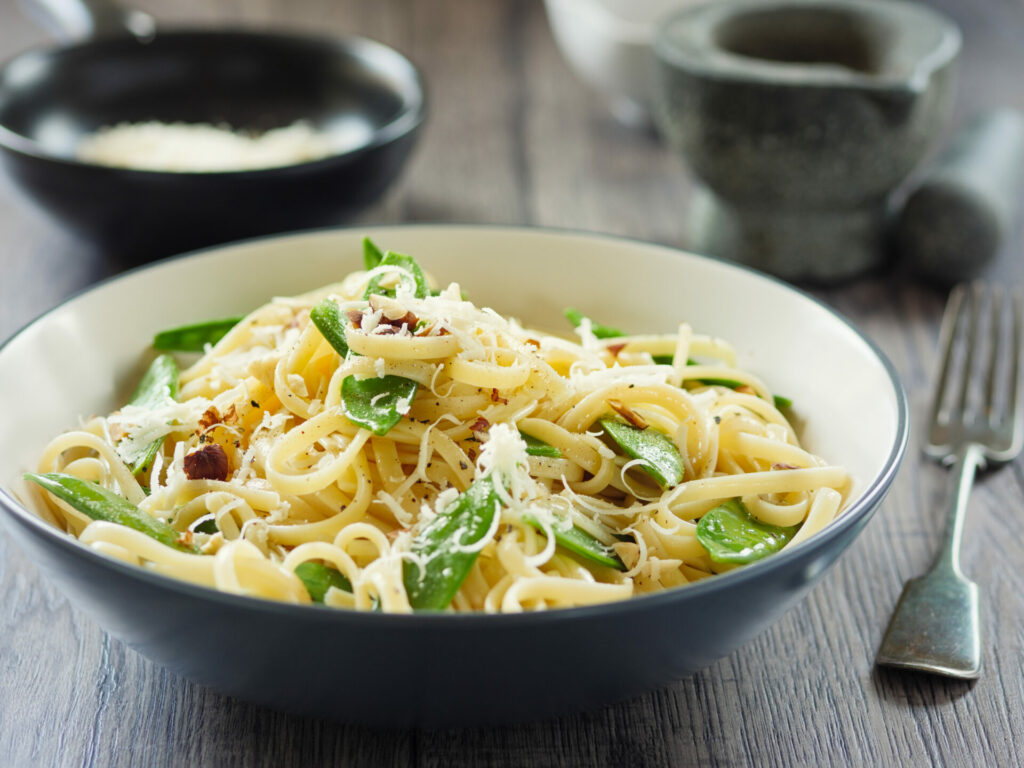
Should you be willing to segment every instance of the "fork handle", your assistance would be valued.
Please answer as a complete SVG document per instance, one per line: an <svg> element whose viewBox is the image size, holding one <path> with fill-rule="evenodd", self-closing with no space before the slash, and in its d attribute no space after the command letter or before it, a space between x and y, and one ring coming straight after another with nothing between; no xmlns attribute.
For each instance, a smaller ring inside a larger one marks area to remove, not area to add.
<svg viewBox="0 0 1024 768"><path fill-rule="evenodd" d="M969 497L977 470L985 465L983 446L968 441L954 455L951 465L952 469L952 492L949 497L947 513L947 521L943 544L932 567L934 569L941 567L949 568L955 573L962 576L959 560L963 526Z"/></svg>

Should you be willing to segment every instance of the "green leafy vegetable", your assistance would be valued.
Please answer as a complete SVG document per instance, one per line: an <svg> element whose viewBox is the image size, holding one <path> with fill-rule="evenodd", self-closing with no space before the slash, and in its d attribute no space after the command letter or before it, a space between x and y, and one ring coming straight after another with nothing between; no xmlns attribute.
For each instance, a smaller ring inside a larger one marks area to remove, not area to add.
<svg viewBox="0 0 1024 768"><path fill-rule="evenodd" d="M310 314L310 319L328 342L342 358L347 356L349 349L346 338L344 321L341 316L338 304L330 298L326 298L311 309Z"/></svg>
<svg viewBox="0 0 1024 768"><path fill-rule="evenodd" d="M338 569L313 561L305 561L295 568L295 573L303 583L314 602L323 603L325 594L331 586L352 593L352 586L348 579Z"/></svg>
<svg viewBox="0 0 1024 768"><path fill-rule="evenodd" d="M363 259L366 271L368 271L374 268L380 264L383 258L383 253L369 237L364 237L363 242Z"/></svg>
<svg viewBox="0 0 1024 768"><path fill-rule="evenodd" d="M742 386L742 382L733 379L715 378L703 378L694 380L700 383L707 385L714 385L726 387L732 389ZM701 365L700 362L691 358L687 358L687 366L694 366Z"/></svg>
<svg viewBox="0 0 1024 768"><path fill-rule="evenodd" d="M591 321L591 331L596 338L600 339L620 337L626 334L615 328ZM564 316L572 323L574 327L579 327L584 319L589 319L578 310L570 307L564 310Z"/></svg>
<svg viewBox="0 0 1024 768"><path fill-rule="evenodd" d="M734 389L743 385L741 381L730 379L708 378L696 379L699 383L707 385L716 385ZM774 395L773 400L775 407L780 409L793 407L792 400L787 397L779 395ZM698 361L691 359L687 359L687 365L700 365Z"/></svg>
<svg viewBox="0 0 1024 768"><path fill-rule="evenodd" d="M187 553L198 554L199 548L185 542L181 533L166 523L143 512L126 499L95 483L62 473L48 473L42 474L26 473L23 477L37 484L91 519L115 523L139 531L168 546Z"/></svg>
<svg viewBox="0 0 1024 768"><path fill-rule="evenodd" d="M424 298L430 294L424 273L416 261L408 255L387 251L381 260L378 266L395 266L404 271L399 272L399 282L413 291L416 298ZM362 298L367 298L371 295L380 295L393 297L397 294L394 288L382 288L381 285L389 276L381 274L374 277L370 281Z"/></svg>
<svg viewBox="0 0 1024 768"><path fill-rule="evenodd" d="M176 398L178 390L179 369L173 358L168 355L159 355L150 365L140 381L130 399L128 404L148 409L154 409ZM131 452L125 447L118 447L119 454L133 474L137 475L150 465L163 442L162 437L147 445Z"/></svg>
<svg viewBox="0 0 1024 768"><path fill-rule="evenodd" d="M360 379L351 374L342 381L342 400L347 416L351 421L372 431L379 436L386 435L389 430L401 421L403 415L415 396L419 385L416 381L393 375Z"/></svg>
<svg viewBox="0 0 1024 768"><path fill-rule="evenodd" d="M733 499L718 506L704 514L697 524L696 533L698 540L708 552L713 562L733 564L746 564L763 558L780 550L795 534L800 526L782 527L765 524L754 519L738 499Z"/></svg>
<svg viewBox="0 0 1024 768"><path fill-rule="evenodd" d="M160 350L203 352L206 344L215 344L243 319L242 315L217 320L213 320L169 329L157 333L153 341L153 348Z"/></svg>
<svg viewBox="0 0 1024 768"><path fill-rule="evenodd" d="M672 365L674 361L674 355L652 355L652 359L655 364Z"/></svg>
<svg viewBox="0 0 1024 768"><path fill-rule="evenodd" d="M681 482L683 474L682 458L676 445L663 433L651 427L641 429L609 417L600 418L599 423L613 442L629 456L640 461L640 467L664 488L670 488Z"/></svg>
<svg viewBox="0 0 1024 768"><path fill-rule="evenodd" d="M582 529L574 525L562 528L557 521L552 527L556 543L571 552L583 558L599 565L623 571L627 570L623 562L613 550ZM533 515L525 514L522 519L540 532L544 532L543 526Z"/></svg>
<svg viewBox="0 0 1024 768"><path fill-rule="evenodd" d="M559 449L535 437L520 431L520 435L526 445L526 453L535 456L554 458L560 458L562 454Z"/></svg>
<svg viewBox="0 0 1024 768"><path fill-rule="evenodd" d="M449 605L471 569L478 553L474 547L490 529L501 503L490 476L475 481L447 507L434 518L414 539L411 550L416 559L405 561L403 565L403 579L411 606L417 610L443 610Z"/></svg>
<svg viewBox="0 0 1024 768"><path fill-rule="evenodd" d="M179 369L173 358L168 355L159 355L152 362L136 387L130 399L129 404L149 409L161 406L168 401L176 398L178 390Z"/></svg>
<svg viewBox="0 0 1024 768"><path fill-rule="evenodd" d="M211 517L203 521L193 527L194 532L202 533L212 535L217 533L219 529L218 529L216 521L213 517Z"/></svg>

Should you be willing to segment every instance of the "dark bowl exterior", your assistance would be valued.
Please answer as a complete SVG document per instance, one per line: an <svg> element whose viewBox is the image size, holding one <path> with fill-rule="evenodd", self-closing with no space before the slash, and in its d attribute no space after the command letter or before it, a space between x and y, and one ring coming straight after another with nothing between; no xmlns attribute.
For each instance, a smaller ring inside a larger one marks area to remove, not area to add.
<svg viewBox="0 0 1024 768"><path fill-rule="evenodd" d="M125 263L139 263L208 245L265 234L340 223L377 200L399 175L420 132L427 110L423 77L408 59L389 47L361 37L333 38L244 31L162 31L151 42L125 37L99 39L62 48L29 50L0 67L0 163L15 186L55 220ZM301 121L331 137L348 124L361 126L359 138L338 138L344 148L322 159L278 167L232 172L161 172L110 167L76 160L72 141L104 126L151 121L224 124L257 132ZM46 131L59 124L59 141Z"/></svg>
<svg viewBox="0 0 1024 768"><path fill-rule="evenodd" d="M418 127L383 144L354 153L299 165L244 173L190 174L146 172L69 163L62 160L26 153L0 143L0 156L6 174L28 198L65 227L125 261L139 263L188 250L242 238L346 221L379 198L398 176L418 136Z"/></svg>
<svg viewBox="0 0 1024 768"><path fill-rule="evenodd" d="M72 602L113 635L156 663L222 693L288 712L376 726L463 726L530 721L608 705L679 680L723 657L770 626L813 587L869 520L888 488L891 476L870 492L867 503L804 546L745 571L741 570L686 588L602 606L518 615L378 615L282 604L227 595L161 577L96 554L19 507L10 497L0 493L1 518L20 547Z"/></svg>

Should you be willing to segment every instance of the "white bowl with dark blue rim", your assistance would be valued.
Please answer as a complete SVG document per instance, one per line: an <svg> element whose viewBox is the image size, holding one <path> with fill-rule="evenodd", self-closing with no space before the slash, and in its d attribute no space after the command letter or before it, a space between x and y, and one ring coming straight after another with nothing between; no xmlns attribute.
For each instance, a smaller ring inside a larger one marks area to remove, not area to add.
<svg viewBox="0 0 1024 768"><path fill-rule="evenodd" d="M321 231L243 242L159 262L94 286L28 324L0 349L0 520L36 568L28 577L49 579L102 628L156 662L217 691L286 711L377 725L463 725L531 720L607 705L669 684L723 657L770 626L810 590L874 515L894 479L908 440L907 402L896 372L874 344L846 320L810 296L749 269L655 245L591 234L478 226L400 226ZM385 615L285 604L222 593L168 578L95 552L36 516L38 500L21 480L51 438L89 414L109 412L125 401L143 365L154 330L212 317L244 313L275 296L302 293L360 268L360 241L365 234L388 248L411 253L442 282L458 281L474 300L548 331L568 331L560 310L571 305L608 323L636 332L670 332L681 321L734 343L741 363L793 400L804 442L812 451L850 470L856 482L848 507L834 523L793 549L690 586L605 605L513 615ZM764 659L765 675L793 659Z"/></svg>

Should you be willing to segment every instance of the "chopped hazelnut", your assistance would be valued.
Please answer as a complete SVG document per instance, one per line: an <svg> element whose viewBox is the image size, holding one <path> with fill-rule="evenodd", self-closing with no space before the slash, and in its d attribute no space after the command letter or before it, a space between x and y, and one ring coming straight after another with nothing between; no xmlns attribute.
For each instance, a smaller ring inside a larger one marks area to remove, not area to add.
<svg viewBox="0 0 1024 768"><path fill-rule="evenodd" d="M184 456L184 470L187 477L193 479L226 480L229 473L229 461L224 449L217 443L208 443Z"/></svg>

